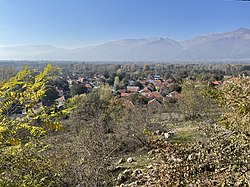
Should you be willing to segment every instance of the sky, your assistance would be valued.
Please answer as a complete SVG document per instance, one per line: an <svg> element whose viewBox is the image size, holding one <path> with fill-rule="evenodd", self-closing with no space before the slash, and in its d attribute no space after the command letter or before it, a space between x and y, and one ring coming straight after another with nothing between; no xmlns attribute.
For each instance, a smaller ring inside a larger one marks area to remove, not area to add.
<svg viewBox="0 0 250 187"><path fill-rule="evenodd" d="M242 2L235 0L0 0L0 46L7 46L33 44L51 44L60 47L72 48L77 47L103 43L109 41L132 38L157 37L167 37L178 41L191 38L198 35L210 33L227 32L241 27L250 28L250 2Z"/></svg>

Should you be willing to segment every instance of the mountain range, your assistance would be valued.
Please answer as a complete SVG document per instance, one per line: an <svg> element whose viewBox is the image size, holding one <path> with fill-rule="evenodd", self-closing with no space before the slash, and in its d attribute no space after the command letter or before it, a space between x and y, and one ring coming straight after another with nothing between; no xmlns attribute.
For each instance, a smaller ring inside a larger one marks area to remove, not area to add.
<svg viewBox="0 0 250 187"><path fill-rule="evenodd" d="M250 29L240 28L233 31L223 33L209 34L195 37L191 39L182 41L177 41L167 38L160 37L136 39L129 39L114 41L94 46L71 49L60 48L50 45L32 45L9 47L0 47L0 60L66 60L89 61L201 61L224 60L246 60L250 59Z"/></svg>

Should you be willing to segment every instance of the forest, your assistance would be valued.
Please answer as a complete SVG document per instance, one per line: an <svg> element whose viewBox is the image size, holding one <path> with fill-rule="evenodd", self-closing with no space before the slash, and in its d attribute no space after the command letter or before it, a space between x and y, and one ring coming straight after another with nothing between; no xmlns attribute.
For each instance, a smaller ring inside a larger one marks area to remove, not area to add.
<svg viewBox="0 0 250 187"><path fill-rule="evenodd" d="M60 187L81 186L219 186L250 186L250 64L203 64L131 63L101 63L92 64L87 62L55 63L42 62L37 64L31 63L25 66L25 62L15 66L5 63L0 64L0 186L12 187L27 186L56 186Z"/></svg>

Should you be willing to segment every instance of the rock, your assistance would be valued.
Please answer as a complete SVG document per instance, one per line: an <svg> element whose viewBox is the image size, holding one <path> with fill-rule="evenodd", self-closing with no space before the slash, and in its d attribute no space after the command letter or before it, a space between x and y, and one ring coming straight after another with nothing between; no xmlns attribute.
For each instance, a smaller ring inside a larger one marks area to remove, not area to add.
<svg viewBox="0 0 250 187"><path fill-rule="evenodd" d="M151 164L147 166L148 169L152 169L153 168L153 164L152 166Z"/></svg>
<svg viewBox="0 0 250 187"><path fill-rule="evenodd" d="M125 182L127 179L127 177L125 175L121 174L119 174L117 178L117 180L120 184Z"/></svg>
<svg viewBox="0 0 250 187"><path fill-rule="evenodd" d="M193 156L192 158L192 154L190 154L187 159L190 160L192 160Z"/></svg>
<svg viewBox="0 0 250 187"><path fill-rule="evenodd" d="M166 132L168 133L164 133L164 137L166 141L167 140L172 137L173 137L175 133L173 132Z"/></svg>
<svg viewBox="0 0 250 187"><path fill-rule="evenodd" d="M128 169L124 170L123 174L127 176L131 174L132 172L132 170L131 169Z"/></svg>
<svg viewBox="0 0 250 187"><path fill-rule="evenodd" d="M172 160L175 162L182 162L182 159L178 158L173 158Z"/></svg>
<svg viewBox="0 0 250 187"><path fill-rule="evenodd" d="M161 134L160 130L157 130L155 133L156 135L160 135Z"/></svg>
<svg viewBox="0 0 250 187"><path fill-rule="evenodd" d="M155 150L154 149L150 151L149 150L148 155L154 155L155 154Z"/></svg>
<svg viewBox="0 0 250 187"><path fill-rule="evenodd" d="M118 166L110 168L109 170L112 172L117 172L123 169L124 169L124 167L119 165Z"/></svg>
<svg viewBox="0 0 250 187"><path fill-rule="evenodd" d="M131 157L130 156L127 160L128 163L131 163L136 161Z"/></svg>
<svg viewBox="0 0 250 187"><path fill-rule="evenodd" d="M133 182L128 185L132 187L137 187L138 186L138 182L136 181Z"/></svg>
<svg viewBox="0 0 250 187"><path fill-rule="evenodd" d="M139 178L139 180L143 178L144 175L142 173L138 175L137 178L138 180Z"/></svg>
<svg viewBox="0 0 250 187"><path fill-rule="evenodd" d="M121 164L125 162L125 159L123 158L121 158L118 162L117 164Z"/></svg>
<svg viewBox="0 0 250 187"><path fill-rule="evenodd" d="M132 174L130 175L135 178L138 174L142 173L140 169L135 169L137 170L134 170Z"/></svg>

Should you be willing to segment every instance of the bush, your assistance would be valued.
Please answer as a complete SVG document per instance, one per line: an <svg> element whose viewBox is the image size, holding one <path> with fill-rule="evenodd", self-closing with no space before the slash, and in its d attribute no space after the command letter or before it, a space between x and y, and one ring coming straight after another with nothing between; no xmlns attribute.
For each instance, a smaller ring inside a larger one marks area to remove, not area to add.
<svg viewBox="0 0 250 187"><path fill-rule="evenodd" d="M62 176L64 183L70 186L75 186L79 185L84 186L115 186L114 175L115 175L110 169L115 159L123 157L126 154L133 153L141 148L148 146L147 136L143 132L148 123L148 118L144 111L126 106L126 104L118 98L112 95L108 86L104 86L86 95L78 96L77 102L78 104L67 123L65 126L65 131L61 135L56 137L57 141L53 144L55 149L50 152L52 158L54 157L57 162L55 166Z"/></svg>
<svg viewBox="0 0 250 187"><path fill-rule="evenodd" d="M250 78L248 77L235 77L223 83L223 85L219 88L219 92L217 95L217 100L218 98L220 104L224 110L224 112L221 118L220 123L227 126L227 128L241 132L250 135L250 125L249 127L250 121Z"/></svg>

